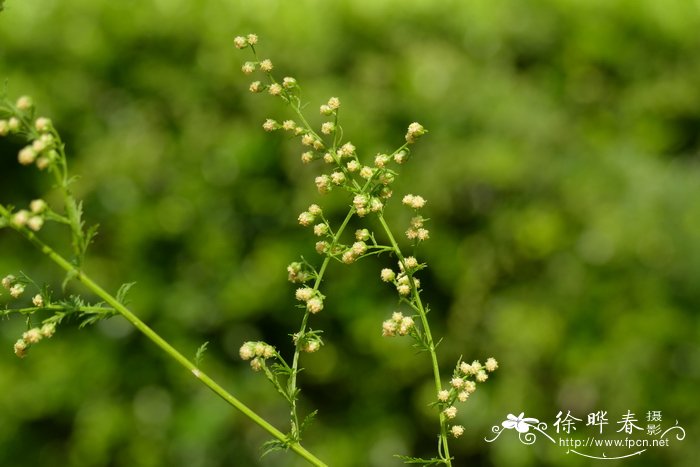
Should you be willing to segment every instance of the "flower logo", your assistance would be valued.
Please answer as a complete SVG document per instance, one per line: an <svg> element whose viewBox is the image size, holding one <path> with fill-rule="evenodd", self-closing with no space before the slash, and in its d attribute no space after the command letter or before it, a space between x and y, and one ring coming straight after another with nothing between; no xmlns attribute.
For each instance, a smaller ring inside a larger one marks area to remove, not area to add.
<svg viewBox="0 0 700 467"><path fill-rule="evenodd" d="M502 422L502 426L507 429L515 429L520 433L527 433L529 430L532 424L536 424L539 423L539 420L534 418L524 418L524 412L521 412L517 417L512 414L507 414L507 420Z"/></svg>

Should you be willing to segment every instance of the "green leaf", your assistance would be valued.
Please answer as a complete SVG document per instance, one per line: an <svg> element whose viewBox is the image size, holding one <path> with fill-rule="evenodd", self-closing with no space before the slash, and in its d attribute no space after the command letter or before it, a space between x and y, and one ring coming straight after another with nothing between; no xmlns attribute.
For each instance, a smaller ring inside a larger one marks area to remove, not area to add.
<svg viewBox="0 0 700 467"><path fill-rule="evenodd" d="M399 455L395 455L394 457L401 459L404 463L409 464L415 464L427 466L434 466L447 464L445 460L437 458L426 459Z"/></svg>
<svg viewBox="0 0 700 467"><path fill-rule="evenodd" d="M314 411L308 414L304 419L301 424L299 429L299 433L300 437L305 431L313 422L315 419L318 412L318 410L314 410Z"/></svg>
<svg viewBox="0 0 700 467"><path fill-rule="evenodd" d="M129 283L125 283L121 285L117 292L116 296L116 300L123 305L127 306L129 302L126 297L131 288L137 283L135 282L131 282Z"/></svg>
<svg viewBox="0 0 700 467"><path fill-rule="evenodd" d="M204 355L207 350L207 347L209 343L208 341L204 343L203 343L198 349L195 356L194 361L196 367L199 367L201 362L203 359Z"/></svg>
<svg viewBox="0 0 700 467"><path fill-rule="evenodd" d="M275 440L270 440L264 443L262 447L262 451L261 458L265 456L270 453L277 451L286 450L288 449L288 443L279 440L273 439Z"/></svg>

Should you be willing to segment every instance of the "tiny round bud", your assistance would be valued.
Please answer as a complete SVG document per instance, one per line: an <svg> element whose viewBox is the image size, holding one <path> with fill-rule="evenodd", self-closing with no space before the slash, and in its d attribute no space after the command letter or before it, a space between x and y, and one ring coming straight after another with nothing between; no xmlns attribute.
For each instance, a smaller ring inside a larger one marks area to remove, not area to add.
<svg viewBox="0 0 700 467"><path fill-rule="evenodd" d="M348 142L341 146L338 150L338 154L341 158L344 157L349 157L355 154L356 148L352 143Z"/></svg>
<svg viewBox="0 0 700 467"><path fill-rule="evenodd" d="M328 252L330 246L328 242L324 241L320 241L315 244L316 253L320 254L324 254Z"/></svg>
<svg viewBox="0 0 700 467"><path fill-rule="evenodd" d="M238 36L234 38L234 44L236 48L241 49L245 48L248 44L248 42L246 38L242 36Z"/></svg>
<svg viewBox="0 0 700 467"><path fill-rule="evenodd" d="M366 243L362 241L358 241L358 242L353 243L352 248L353 253L358 256L362 255L363 254L367 251L367 247Z"/></svg>
<svg viewBox="0 0 700 467"><path fill-rule="evenodd" d="M16 279L14 275L7 275L2 279L1 283L4 288L9 290L12 286L14 283Z"/></svg>
<svg viewBox="0 0 700 467"><path fill-rule="evenodd" d="M40 132L46 132L50 130L52 124L51 120L45 117L40 117L36 119L35 124L35 128Z"/></svg>
<svg viewBox="0 0 700 467"><path fill-rule="evenodd" d="M376 198L371 198L369 205L370 211L374 212L378 212L382 210L384 206L380 199Z"/></svg>
<svg viewBox="0 0 700 467"><path fill-rule="evenodd" d="M410 270L414 269L418 266L418 262L416 258L412 256L411 256L404 258L404 266Z"/></svg>
<svg viewBox="0 0 700 467"><path fill-rule="evenodd" d="M468 399L469 395L469 392L465 391L461 391L460 393L459 391L457 398L460 402L464 402Z"/></svg>
<svg viewBox="0 0 700 467"><path fill-rule="evenodd" d="M382 336L389 337L395 336L396 334L397 323L392 320L387 320L382 323Z"/></svg>
<svg viewBox="0 0 700 467"><path fill-rule="evenodd" d="M241 71L245 74L252 74L255 70L255 63L251 62L245 62L242 66Z"/></svg>
<svg viewBox="0 0 700 467"><path fill-rule="evenodd" d="M385 268L381 270L381 280L385 282L389 282L394 281L395 277L395 272L389 268Z"/></svg>
<svg viewBox="0 0 700 467"><path fill-rule="evenodd" d="M491 357L486 360L485 365L484 365L487 371L491 372L495 371L498 367L498 362L493 358Z"/></svg>
<svg viewBox="0 0 700 467"><path fill-rule="evenodd" d="M260 358L256 357L257 358L252 359L250 363L251 368L255 371L257 372L261 370L263 365L264 360Z"/></svg>
<svg viewBox="0 0 700 467"><path fill-rule="evenodd" d="M370 233L368 229L357 229L355 233L355 238L359 241L366 241L370 239Z"/></svg>
<svg viewBox="0 0 700 467"><path fill-rule="evenodd" d="M275 354L275 350L273 346L269 345L265 345L265 346L262 353L262 357L266 359L269 358L273 357Z"/></svg>
<svg viewBox="0 0 700 467"><path fill-rule="evenodd" d="M356 255L352 250L348 250L343 253L341 260L342 259L343 263L348 264L349 264L353 263L356 259Z"/></svg>
<svg viewBox="0 0 700 467"><path fill-rule="evenodd" d="M301 213L298 217L298 222L303 226L308 226L312 224L315 220L315 216L309 212L307 211L306 211Z"/></svg>
<svg viewBox="0 0 700 467"><path fill-rule="evenodd" d="M34 150L32 146L25 146L18 154L18 160L20 164L24 165L28 165L32 164L35 160L37 155L36 151Z"/></svg>
<svg viewBox="0 0 700 467"><path fill-rule="evenodd" d="M282 87L279 83L274 83L269 86L268 91L270 95L277 96L281 94L282 92Z"/></svg>
<svg viewBox="0 0 700 467"><path fill-rule="evenodd" d="M388 155L384 154L378 154L375 158L374 162L376 167L382 168L383 169L390 159Z"/></svg>
<svg viewBox="0 0 700 467"><path fill-rule="evenodd" d="M330 191L331 187L331 181L329 175L322 175L315 178L315 183L320 194L324 194Z"/></svg>
<svg viewBox="0 0 700 467"><path fill-rule="evenodd" d="M314 143L315 139L313 135L308 133L305 133L302 137L301 141L303 145L308 146L310 146Z"/></svg>
<svg viewBox="0 0 700 467"><path fill-rule="evenodd" d="M44 337L49 338L53 336L55 332L56 328L56 324L54 323L46 323L41 327L40 332Z"/></svg>
<svg viewBox="0 0 700 467"><path fill-rule="evenodd" d="M284 88L289 89L294 88L297 84L297 82L295 78L290 77L287 77L283 78L283 84Z"/></svg>
<svg viewBox="0 0 700 467"><path fill-rule="evenodd" d="M275 130L279 128L279 125L275 120L271 119L267 119L263 124L263 129L266 131L270 132Z"/></svg>
<svg viewBox="0 0 700 467"><path fill-rule="evenodd" d="M294 131L296 128L296 123L292 120L285 120L282 124L282 128L286 131Z"/></svg>
<svg viewBox="0 0 700 467"><path fill-rule="evenodd" d="M30 202L30 209L32 213L38 214L44 212L47 208L47 203L42 199L36 199Z"/></svg>
<svg viewBox="0 0 700 467"><path fill-rule="evenodd" d="M456 438L457 438L463 435L464 431L464 427L460 425L455 425L450 428L450 430L451 434Z"/></svg>
<svg viewBox="0 0 700 467"><path fill-rule="evenodd" d="M1 119L0 120L0 136L6 136L9 132L9 124L7 120Z"/></svg>
<svg viewBox="0 0 700 467"><path fill-rule="evenodd" d="M318 297L312 297L307 303L307 309L313 314L320 312L323 308L323 301Z"/></svg>
<svg viewBox="0 0 700 467"><path fill-rule="evenodd" d="M266 348L266 344L263 342L255 342L253 346L253 350L254 350L256 356L263 356Z"/></svg>
<svg viewBox="0 0 700 467"><path fill-rule="evenodd" d="M314 157L312 152L308 151L306 152L304 152L301 156L302 163L307 164L312 161Z"/></svg>
<svg viewBox="0 0 700 467"><path fill-rule="evenodd" d="M454 419L456 416L458 411L456 407L455 406L451 406L443 410L444 415L449 419Z"/></svg>
<svg viewBox="0 0 700 467"><path fill-rule="evenodd" d="M312 288L308 287L303 287L305 288L300 288L296 290L295 294L295 298L300 301L308 302L314 295L314 291Z"/></svg>
<svg viewBox="0 0 700 467"><path fill-rule="evenodd" d="M8 127L11 132L14 132L19 130L21 125L21 123L19 119L15 117L11 117L8 122Z"/></svg>
<svg viewBox="0 0 700 467"><path fill-rule="evenodd" d="M45 156L40 156L36 161L36 165L39 170L45 170L50 164L51 160L50 158Z"/></svg>
<svg viewBox="0 0 700 467"><path fill-rule="evenodd" d="M20 339L14 344L14 353L20 358L22 358L26 356L27 343L24 340Z"/></svg>
<svg viewBox="0 0 700 467"><path fill-rule="evenodd" d="M328 102L327 104L330 109L335 110L339 109L340 105L340 102L338 98L336 97L331 97Z"/></svg>
<svg viewBox="0 0 700 467"><path fill-rule="evenodd" d="M312 204L307 208L308 212L315 216L319 216L322 215L322 209L316 204Z"/></svg>
<svg viewBox="0 0 700 467"><path fill-rule="evenodd" d="M318 351L320 348L320 344L321 343L316 340L313 340L306 342L302 349L304 352L311 353Z"/></svg>
<svg viewBox="0 0 700 467"><path fill-rule="evenodd" d="M427 132L421 124L414 122L409 125L408 130L405 136L406 141L410 144L410 143L414 143L417 138L423 135Z"/></svg>
<svg viewBox="0 0 700 467"><path fill-rule="evenodd" d="M346 178L343 172L333 172L331 175L331 181L336 185L340 185L345 182Z"/></svg>
<svg viewBox="0 0 700 467"><path fill-rule="evenodd" d="M44 302L43 298L41 294L36 294L32 299L32 303L33 303L35 307L43 307L44 303Z"/></svg>
<svg viewBox="0 0 700 467"><path fill-rule="evenodd" d="M258 93L262 92L263 88L262 82L258 81L253 81L249 87L249 91L253 93Z"/></svg>
<svg viewBox="0 0 700 467"><path fill-rule="evenodd" d="M248 44L253 45L257 44L258 40L258 36L255 34L251 34L248 34L246 38L248 43Z"/></svg>
<svg viewBox="0 0 700 467"><path fill-rule="evenodd" d="M268 59L264 59L259 65L261 70L264 72L268 73L272 71L273 67L272 61Z"/></svg>
<svg viewBox="0 0 700 467"><path fill-rule="evenodd" d="M359 170L360 166L359 162L356 160L352 160L346 164L348 165L346 166L349 172L354 172L358 170Z"/></svg>
<svg viewBox="0 0 700 467"><path fill-rule="evenodd" d="M323 223L321 223L314 226L314 234L317 236L323 236L327 234L328 232L328 228L327 224Z"/></svg>
<svg viewBox="0 0 700 467"><path fill-rule="evenodd" d="M335 131L335 124L332 122L324 122L321 127L321 132L324 134L329 135Z"/></svg>
<svg viewBox="0 0 700 467"><path fill-rule="evenodd" d="M32 101L30 97L26 96L22 96L16 101L16 106L18 110L25 111L29 110L32 106Z"/></svg>
<svg viewBox="0 0 700 467"><path fill-rule="evenodd" d="M28 219L27 224L28 227L35 232L40 230L43 227L44 221L43 217L39 216L33 216Z"/></svg>
<svg viewBox="0 0 700 467"><path fill-rule="evenodd" d="M464 380L458 377L454 377L450 382L451 386L455 388L456 389L460 389L464 384Z"/></svg>
<svg viewBox="0 0 700 467"><path fill-rule="evenodd" d="M476 383L472 381L467 380L465 383L464 388L467 393L470 394L476 391Z"/></svg>
<svg viewBox="0 0 700 467"><path fill-rule="evenodd" d="M254 352L252 347L251 342L246 342L240 347L239 352L239 354L242 360L249 360L254 357Z"/></svg>
<svg viewBox="0 0 700 467"><path fill-rule="evenodd" d="M12 223L17 226L19 227L23 227L26 225L29 220L29 212L25 210L20 210L13 215L12 219Z"/></svg>
<svg viewBox="0 0 700 467"><path fill-rule="evenodd" d="M399 326L398 334L402 336L407 335L414 326L414 322L413 318L409 317L405 317L400 321Z"/></svg>
<svg viewBox="0 0 700 467"><path fill-rule="evenodd" d="M33 328L23 333L22 338L27 344L34 344L39 342L43 337L41 333L39 328Z"/></svg>
<svg viewBox="0 0 700 467"><path fill-rule="evenodd" d="M374 172L374 171L371 167L365 166L360 170L360 176L365 179L369 179L373 176Z"/></svg>
<svg viewBox="0 0 700 467"><path fill-rule="evenodd" d="M438 392L437 397L438 401L442 402L446 402L448 400L449 396L449 391L443 389Z"/></svg>

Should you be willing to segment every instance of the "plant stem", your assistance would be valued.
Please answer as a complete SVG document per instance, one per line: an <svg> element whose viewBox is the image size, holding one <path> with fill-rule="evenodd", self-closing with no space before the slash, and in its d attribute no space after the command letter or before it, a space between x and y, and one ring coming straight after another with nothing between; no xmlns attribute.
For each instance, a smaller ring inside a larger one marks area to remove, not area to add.
<svg viewBox="0 0 700 467"><path fill-rule="evenodd" d="M118 312L136 328L182 366L188 370L200 381L220 397L274 437L284 443L293 451L313 465L321 467L326 467L325 463L308 451L297 442L289 443L285 434L281 432L227 391L197 367L137 317L126 307L80 270L39 239L34 233L26 229L12 225L12 227L22 235L59 266L67 272L71 273L78 280ZM10 212L0 205L0 215L10 220Z"/></svg>
<svg viewBox="0 0 700 467"><path fill-rule="evenodd" d="M290 394L294 394L296 390L298 368L301 346L298 342L295 347L292 365L292 370L289 385L289 390ZM341 225L335 233L328 252L331 254L344 230L355 213L354 209L351 208ZM328 265L331 259L331 255L327 255L324 260L318 272L313 288L314 292L318 291ZM296 403L296 397L292 397L291 410L292 421L298 430L299 426ZM300 337L305 333L310 311L306 310L302 322L298 335Z"/></svg>
<svg viewBox="0 0 700 467"><path fill-rule="evenodd" d="M436 394L442 390L440 372L437 358L436 349L432 336L426 312L414 281L412 275L407 274L415 304L415 308L419 314L432 363ZM445 416L441 410L439 414L440 428L440 435L442 446L442 453L447 466L451 466L451 458L449 452L447 433L447 421ZM403 270L407 272L409 270L405 266L405 259L381 211L378 216L380 222L390 242L394 252L403 266Z"/></svg>

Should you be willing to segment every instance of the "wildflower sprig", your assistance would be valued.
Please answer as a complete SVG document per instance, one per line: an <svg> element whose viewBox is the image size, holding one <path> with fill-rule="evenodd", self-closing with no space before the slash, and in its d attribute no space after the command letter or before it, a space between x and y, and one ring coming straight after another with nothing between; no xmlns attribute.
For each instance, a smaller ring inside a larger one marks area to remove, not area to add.
<svg viewBox="0 0 700 467"><path fill-rule="evenodd" d="M127 306L126 295L133 283L126 283L113 295L94 281L83 269L86 251L96 232L96 227L86 228L83 220L82 205L74 196L70 188L75 179L69 175L65 146L50 120L44 117L35 118L35 110L31 98L21 97L14 103L0 96L0 137L10 136L26 140L28 144L19 151L16 158L20 164L50 174L62 197L62 209L55 209L42 199L33 200L27 208L17 210L12 206L0 204L0 228L11 228L31 243L66 273L62 289L71 280L77 280L102 301L92 305L80 297L73 295L63 299L54 299L48 286L40 288L24 275L17 277L10 275L2 279L2 285L12 300L21 299L29 286L42 290L31 298L32 306L5 307L0 316L18 314L27 316L28 329L14 345L14 352L23 358L31 346L53 335L57 326L67 317L77 315L82 321L83 326L114 315L119 314L196 378L224 400L273 436L276 441L316 466L326 466L323 462L297 442L290 442L287 436L256 413L227 391L187 358L137 317ZM68 226L71 235L72 257L67 259L37 236L46 221L53 221ZM51 315L39 324L33 326L32 319L39 312ZM282 371L284 365L272 365L271 372ZM197 353L199 362L204 350L203 345Z"/></svg>
<svg viewBox="0 0 700 467"><path fill-rule="evenodd" d="M343 221L336 229L317 204L313 204L298 216L299 225L313 229L313 234L322 239L316 242L316 251L324 257L318 271L306 261L290 263L288 270L290 281L304 283L313 281L313 285L307 285L296 290L295 298L304 304L300 306L304 311L299 332L293 334L294 354L287 384L288 394L294 394L294 399L287 398L291 407L291 440L299 440L296 397L299 393L297 381L300 353L319 350L323 341L314 339L319 331L307 331L310 316L323 310L325 297L319 289L330 261L351 264L367 256L388 253L398 259L398 271L386 268L381 271L380 279L395 286L400 305L406 306L414 313L410 316L395 310L389 318L382 323L382 335L389 337L398 336L409 336L415 340L418 347L429 354L437 393L443 392L436 350L438 345L433 339L427 317L429 310L422 302L420 294L420 279L415 275L427 266L412 256L404 255L384 216L384 209L393 193L391 187L398 174L394 168L406 162L411 154L410 146L428 131L416 121L409 125L402 144L391 152L376 154L369 163L364 163L355 145L344 138L339 116L341 107L340 98L332 97L318 108L321 116L327 118L321 124L318 132L310 125L304 114L299 85L296 79L288 77L279 82L272 73L274 67L270 59L261 59L256 52L257 35L238 36L234 41L238 49L251 49L254 60L243 63L242 70L247 75L260 71L265 79L253 81L249 88L252 93L267 93L289 105L296 116L296 120L277 120L269 118L261 125L265 131L285 131L298 138L305 149L301 156L302 163L323 162L323 172L313 180L321 196L339 188L348 192L351 198L349 209ZM464 429L460 426L449 424L456 414L450 407L440 406L437 412L440 429L438 440L438 456L431 459L402 457L407 463L438 464L452 465L448 442L448 432L459 437ZM427 220L419 212L427 203L420 195L406 194L401 203L413 210L413 217L405 234L414 247L429 239L429 231L424 227ZM370 215L376 216L381 227L381 233L388 243L383 245L368 228L358 229L351 243L342 239L350 220L355 216L362 218ZM309 335L314 346L309 347ZM280 382L272 381L278 387Z"/></svg>
<svg viewBox="0 0 700 467"><path fill-rule="evenodd" d="M44 200L38 199L31 202L28 210L22 209L15 211L11 206L3 207L4 212L0 212L6 223L14 224L19 227L26 227L35 232L40 230L46 220L58 222L70 226L73 251L72 262L79 271L83 263L87 249L97 232L97 226L86 227L83 218L83 207L81 202L77 201L72 192L71 187L76 178L70 176L65 151L65 145L50 119L42 116L36 117L36 109L30 97L22 96L14 104L5 98L0 99L0 136L13 134L25 139L29 143L19 151L17 158L21 165L34 166L41 171L47 171L52 177L62 196L64 213L60 214L50 208ZM68 273L64 283L71 279L74 273Z"/></svg>

